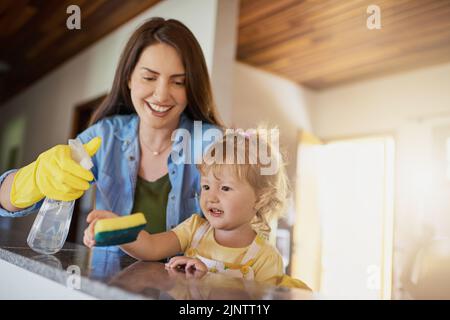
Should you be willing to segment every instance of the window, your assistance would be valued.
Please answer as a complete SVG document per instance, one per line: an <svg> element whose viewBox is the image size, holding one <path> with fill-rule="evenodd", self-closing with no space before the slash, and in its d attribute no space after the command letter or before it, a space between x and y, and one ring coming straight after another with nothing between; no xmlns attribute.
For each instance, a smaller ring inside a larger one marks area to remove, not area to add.
<svg viewBox="0 0 450 320"><path fill-rule="evenodd" d="M293 268L293 275L301 279L316 279L314 286L323 295L334 298L379 299L390 299L391 292L393 236L394 140L390 137L377 137L342 140L316 146L305 151L311 154L299 154L299 186L300 192L294 244L297 269ZM311 242L316 243L316 248L310 251ZM319 240L314 236L320 231ZM314 276L309 272L316 269ZM305 255L309 251L314 254ZM315 232L308 234L308 230Z"/></svg>

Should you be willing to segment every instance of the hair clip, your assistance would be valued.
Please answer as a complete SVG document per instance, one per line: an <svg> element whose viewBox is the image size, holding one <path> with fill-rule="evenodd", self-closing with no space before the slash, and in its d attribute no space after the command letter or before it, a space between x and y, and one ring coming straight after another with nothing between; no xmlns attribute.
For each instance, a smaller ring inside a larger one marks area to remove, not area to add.
<svg viewBox="0 0 450 320"><path fill-rule="evenodd" d="M251 132L245 131L243 132L239 132L240 134L249 139L253 136L255 135L255 133L250 131Z"/></svg>

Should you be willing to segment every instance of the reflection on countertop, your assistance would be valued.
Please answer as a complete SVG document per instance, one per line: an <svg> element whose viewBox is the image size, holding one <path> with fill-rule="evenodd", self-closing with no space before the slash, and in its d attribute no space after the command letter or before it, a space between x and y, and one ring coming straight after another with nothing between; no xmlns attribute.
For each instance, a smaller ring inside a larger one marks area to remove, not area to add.
<svg viewBox="0 0 450 320"><path fill-rule="evenodd" d="M218 274L209 273L203 276L193 275L180 270L167 270L162 262L149 262L137 261L121 252L117 252L101 248L90 249L73 243L66 243L62 250L54 255L47 256L38 254L29 248L26 243L26 234L5 230L0 231L0 259L69 287L73 283L74 275L80 275L79 282L79 290L93 297L103 299L154 299L158 300L187 299L245 300L310 299L317 298L313 293L298 289L290 289L271 286L255 282L232 278Z"/></svg>

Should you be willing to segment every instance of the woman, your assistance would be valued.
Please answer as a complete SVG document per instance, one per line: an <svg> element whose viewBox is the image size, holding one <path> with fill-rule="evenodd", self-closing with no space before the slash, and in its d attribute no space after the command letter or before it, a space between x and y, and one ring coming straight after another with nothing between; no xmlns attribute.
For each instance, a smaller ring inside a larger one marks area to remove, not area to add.
<svg viewBox="0 0 450 320"><path fill-rule="evenodd" d="M94 165L91 173L71 161L69 146L57 146L41 154L35 162L21 169L9 171L0 176L0 216L21 217L38 208L45 196L60 200L74 200L81 196L95 177L97 181L96 208L127 214L139 211L144 212L148 221L148 231L154 233L169 230L195 213L199 212L198 195L200 191L199 174L194 163L172 161L174 151L183 160L183 150L179 151L180 138L176 133L172 142L172 134L177 129L191 134L191 145L202 142L194 140L194 120L201 121L203 130L220 127L214 104L205 60L199 44L188 28L178 21L152 17L133 33L122 54L116 72L111 92L95 113L91 121L93 125L78 136L92 157Z"/></svg>

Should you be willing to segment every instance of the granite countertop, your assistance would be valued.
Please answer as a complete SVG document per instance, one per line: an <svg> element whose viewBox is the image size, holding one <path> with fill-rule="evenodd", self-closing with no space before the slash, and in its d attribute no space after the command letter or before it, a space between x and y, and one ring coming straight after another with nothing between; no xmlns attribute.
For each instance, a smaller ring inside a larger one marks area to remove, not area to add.
<svg viewBox="0 0 450 320"><path fill-rule="evenodd" d="M59 283L65 286L70 286L74 272L80 275L78 283L80 291L93 297L101 299L153 299L160 300L183 299L253 300L302 299L312 299L313 295L305 290L280 288L253 282L210 273L200 278L194 278L182 271L166 270L163 263L138 261L120 252L109 251L104 248L96 248L92 250L83 246L66 242L62 250L53 255L42 255L31 250L26 243L27 235L15 231L1 230L0 235L0 259Z"/></svg>

